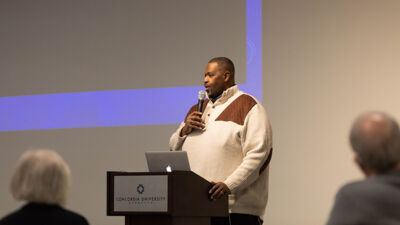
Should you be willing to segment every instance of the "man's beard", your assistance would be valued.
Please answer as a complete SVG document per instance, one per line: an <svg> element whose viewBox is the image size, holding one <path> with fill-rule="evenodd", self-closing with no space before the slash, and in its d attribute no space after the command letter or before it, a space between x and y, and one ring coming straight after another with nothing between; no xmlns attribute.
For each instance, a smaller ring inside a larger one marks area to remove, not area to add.
<svg viewBox="0 0 400 225"><path fill-rule="evenodd" d="M216 93L216 92L211 90L210 88L207 92L209 98L216 98L222 94L223 92L223 90L220 91Z"/></svg>

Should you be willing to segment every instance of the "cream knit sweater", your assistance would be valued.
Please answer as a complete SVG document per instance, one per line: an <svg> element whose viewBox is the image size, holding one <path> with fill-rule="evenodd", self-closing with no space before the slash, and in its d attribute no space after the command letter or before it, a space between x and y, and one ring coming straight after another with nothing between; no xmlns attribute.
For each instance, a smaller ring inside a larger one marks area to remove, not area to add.
<svg viewBox="0 0 400 225"><path fill-rule="evenodd" d="M272 134L270 124L263 106L256 100L252 97L238 90L238 86L233 86L223 92L222 96L214 103L207 101L202 118L205 122L205 129L202 131L194 131L186 136L180 137L180 132L185 123L182 122L176 132L170 137L170 150L182 150L188 152L189 161L192 171L209 181L219 182L222 181L229 187L232 193L229 197L229 203L230 213L241 213L255 215L262 217L266 207L268 196L268 168L266 164L267 158L272 148ZM190 109L188 115L193 111L197 110L197 104Z"/></svg>

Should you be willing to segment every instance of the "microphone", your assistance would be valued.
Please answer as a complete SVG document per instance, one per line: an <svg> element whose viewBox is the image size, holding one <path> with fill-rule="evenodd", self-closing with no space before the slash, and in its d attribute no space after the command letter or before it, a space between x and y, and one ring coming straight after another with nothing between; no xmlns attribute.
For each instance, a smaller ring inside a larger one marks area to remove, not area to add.
<svg viewBox="0 0 400 225"><path fill-rule="evenodd" d="M202 112L203 108L203 105L206 94L205 92L201 90L200 92L199 90L198 97L198 107L197 111Z"/></svg>

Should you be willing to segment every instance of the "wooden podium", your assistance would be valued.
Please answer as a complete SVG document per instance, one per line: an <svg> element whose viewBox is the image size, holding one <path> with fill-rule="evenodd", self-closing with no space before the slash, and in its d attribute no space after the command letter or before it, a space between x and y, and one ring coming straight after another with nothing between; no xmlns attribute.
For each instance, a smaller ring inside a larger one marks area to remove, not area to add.
<svg viewBox="0 0 400 225"><path fill-rule="evenodd" d="M154 173L117 172L109 171L107 174L107 216L125 216L125 225L210 225L210 216L228 216L228 197L224 196L220 199L216 201L210 200L208 192L211 186L210 183L195 173L188 171L181 171Z"/></svg>

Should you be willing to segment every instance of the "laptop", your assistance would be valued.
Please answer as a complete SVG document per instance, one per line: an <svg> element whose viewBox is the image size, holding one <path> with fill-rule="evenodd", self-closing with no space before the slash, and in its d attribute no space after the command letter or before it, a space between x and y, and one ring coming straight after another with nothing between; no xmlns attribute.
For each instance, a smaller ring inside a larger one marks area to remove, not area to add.
<svg viewBox="0 0 400 225"><path fill-rule="evenodd" d="M183 171L190 171L190 167L188 159L187 152L183 151L148 151L150 152L145 152L145 154L149 171L150 172L162 172Z"/></svg>

